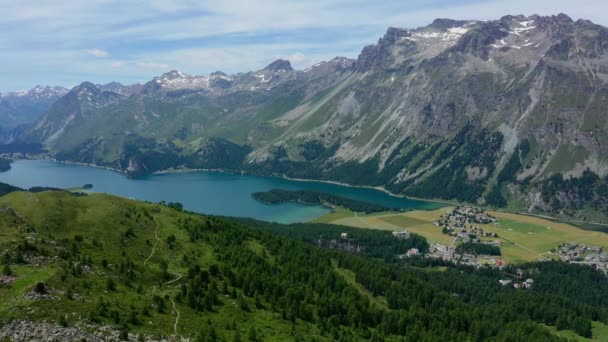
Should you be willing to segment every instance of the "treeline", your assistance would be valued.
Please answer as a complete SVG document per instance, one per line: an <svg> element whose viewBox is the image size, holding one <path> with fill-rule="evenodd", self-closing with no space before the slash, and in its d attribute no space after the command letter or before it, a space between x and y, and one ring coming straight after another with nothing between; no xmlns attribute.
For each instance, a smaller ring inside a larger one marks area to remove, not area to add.
<svg viewBox="0 0 608 342"><path fill-rule="evenodd" d="M500 248L496 246L480 243L466 242L457 246L455 250L456 252L461 254L466 253L477 255L493 255L497 256L501 255Z"/></svg>
<svg viewBox="0 0 608 342"><path fill-rule="evenodd" d="M404 335L419 340L427 338L447 340L462 339L485 340L493 337L498 340L520 340L525 337L536 336L540 340L559 340L538 327L537 323L556 325L561 329L572 329L582 336L591 337L591 320L607 322L608 316L606 298L601 294L608 290L607 276L589 267L553 262L534 263L517 266L524 269L525 275L535 279L535 287L530 292L500 286L497 281L505 276L495 268L477 268L449 265L446 272L431 272L416 267L403 270L399 264L391 265L330 250L331 258L338 260L339 266L353 271L356 275L357 282L363 285L375 296L385 296L391 312L376 313L383 318L374 322L385 337L391 334ZM310 226L290 229L289 233L279 230L278 225L274 228L255 226L282 235L303 237L312 230ZM433 321L433 325L419 325L419 319ZM583 294L579 289L587 283L590 289ZM349 320L341 317L335 319L342 324L348 324ZM371 314L364 310L354 320ZM439 329L425 334L425 329L435 329ZM507 272L514 273L514 269L507 268ZM435 293L433 286L442 290ZM347 309L342 315L350 315ZM505 326L509 326L510 331L505 331ZM441 333L452 330L444 335Z"/></svg>
<svg viewBox="0 0 608 342"><path fill-rule="evenodd" d="M378 258L388 262L394 262L398 260L398 255L405 254L410 248L416 248L422 253L426 253L430 245L424 237L416 234L410 234L410 239L397 239L390 231L357 228L345 226L310 223L300 223L287 225L249 219L231 219L255 228L293 239L300 240L319 247L347 250L352 253L374 258ZM347 235L346 239L341 238L343 233ZM350 248L344 248L347 243Z"/></svg>
<svg viewBox="0 0 608 342"><path fill-rule="evenodd" d="M507 207L507 200L503 193L505 185L509 183L517 183L517 174L522 170L522 161L527 159L530 149L530 142L526 139L519 144L497 176L495 184L486 197L486 202L490 205L497 207ZM521 183L527 183L527 180Z"/></svg>
<svg viewBox="0 0 608 342"><path fill-rule="evenodd" d="M572 330L585 337L592 336L591 321L608 322L608 282L605 275L588 267L551 262L522 265L525 275L536 280L533 290L521 290L500 286L497 281L505 276L498 269L449 266L442 272L396 263L387 263L377 258L315 247L317 238L340 239L339 234L346 232L352 241L368 242L368 251L388 249L408 241L395 239L388 233L321 225L294 225L264 224L253 221L207 217L165 207L139 204L109 196L96 195L83 198L57 193L56 202L42 203L35 217L45 217L36 228L36 243L29 243L24 232L22 242L5 239L1 245L7 252L6 264L23 263L44 256L59 263L58 273L49 280L48 288L59 289L65 293L53 301L53 306L37 305L37 318L44 313L70 319L74 315L58 315L76 310L87 310L89 321L142 331L156 328L146 325L145 321L166 322L167 335L173 333L172 305L179 307L181 314L180 326L196 321L204 330L196 337L206 341L228 340L239 334L233 320L225 316L227 312L254 320L271 315L290 323L291 328L307 326L310 335L336 341L383 340L432 341L514 341L527 340L560 341L543 324ZM252 326L246 338L251 341L263 341L259 326ZM108 213L100 224L97 212L87 209L103 207ZM147 266L143 260L157 242L156 253ZM156 222L161 222L161 241L154 242ZM303 336L292 330L293 340L302 340ZM107 234L107 227L111 227L120 234ZM71 301L76 298L92 298L92 301ZM41 196L39 201L51 201L51 196ZM410 242L423 248L426 241ZM183 272L182 278L171 272ZM343 274L354 274L354 279ZM206 317L214 317L213 323Z"/></svg>
<svg viewBox="0 0 608 342"><path fill-rule="evenodd" d="M276 204L288 202L294 202L315 205L324 205L328 204L343 207L356 212L362 212L369 213L387 211L392 210L389 207L382 205L365 202L331 194L317 191L307 190L291 191L280 189L274 189L264 192L257 192L252 194L253 198L261 202L268 204Z"/></svg>
<svg viewBox="0 0 608 342"><path fill-rule="evenodd" d="M408 340L486 340L494 337L500 340L515 336L530 336L549 341L559 339L534 322L554 323L550 318L556 311L565 311L567 315L585 315L576 307L545 305L546 300L539 296L533 301L520 301L516 292L500 289L510 300L490 306L466 303L448 292L436 289L431 283L418 279L415 274L400 267L335 251L327 251L304 245L298 241L270 236L260 231L256 232L239 225L212 228L205 226L198 227L185 225L184 229L192 232L213 229L218 233L214 239L218 244L215 249L217 259L225 266L219 268L217 275L220 279L226 277L229 283L241 289L244 297L253 299L256 304L245 301L242 309L272 308L280 313L284 319L294 321L301 320L315 324L321 329L322 334L334 340L350 341L362 338L380 341L401 336ZM372 302L337 273L334 267L347 269L356 273L356 281L370 291L374 297L386 297L387 308ZM262 254L247 248L247 241L259 241L264 247ZM533 313L518 312L522 309L536 308ZM200 286L209 287L211 280L199 282ZM242 302L238 290L235 295L238 302ZM546 322L541 314L548 311ZM504 331L504 326L510 326L509 331ZM476 286L475 281L466 285ZM211 225L222 225L218 222Z"/></svg>
<svg viewBox="0 0 608 342"><path fill-rule="evenodd" d="M16 191L23 191L23 189L17 187L4 183L0 182L0 196L2 196L10 193Z"/></svg>
<svg viewBox="0 0 608 342"><path fill-rule="evenodd" d="M4 158L0 158L0 172L4 172L7 171L11 169L11 166L12 160Z"/></svg>
<svg viewBox="0 0 608 342"><path fill-rule="evenodd" d="M541 192L543 200L550 205L554 212L558 212L562 210L577 210L589 205L597 209L604 209L608 208L608 176L600 177L587 168L579 178L568 178L564 179L562 174L557 173L548 178L541 183Z"/></svg>
<svg viewBox="0 0 608 342"><path fill-rule="evenodd" d="M68 191L63 189L51 187L45 187L35 186L28 189L24 189L0 182L0 196L1 196L17 191L28 191L34 193L49 191L62 192L70 195L77 196L81 195L80 193L76 193Z"/></svg>
<svg viewBox="0 0 608 342"><path fill-rule="evenodd" d="M9 144L0 144L0 153L21 153L36 154L43 153L47 152L40 143L13 143Z"/></svg>
<svg viewBox="0 0 608 342"><path fill-rule="evenodd" d="M406 194L417 197L430 198L454 199L474 204L484 191L487 183L487 177L476 180L470 181L466 170L469 167L477 167L481 173L484 169L489 176L493 173L503 139L502 134L497 132L491 133L484 129L476 132L474 124L470 123L463 128L446 147L439 151L437 156L434 160L433 166L440 166L438 170L415 184L406 184L402 186L412 186L404 190ZM445 165L441 166L444 161Z"/></svg>

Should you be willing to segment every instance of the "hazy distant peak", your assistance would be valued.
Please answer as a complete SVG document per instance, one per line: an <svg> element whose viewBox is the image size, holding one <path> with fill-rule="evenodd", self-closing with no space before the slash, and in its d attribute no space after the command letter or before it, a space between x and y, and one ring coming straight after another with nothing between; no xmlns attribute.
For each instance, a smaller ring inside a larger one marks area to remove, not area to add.
<svg viewBox="0 0 608 342"><path fill-rule="evenodd" d="M277 72L286 71L292 71L293 69L289 61L281 59L277 59L264 68L264 70Z"/></svg>
<svg viewBox="0 0 608 342"><path fill-rule="evenodd" d="M172 79L189 77L191 75L188 75L177 70L172 70L168 72L161 75L161 78L164 79Z"/></svg>

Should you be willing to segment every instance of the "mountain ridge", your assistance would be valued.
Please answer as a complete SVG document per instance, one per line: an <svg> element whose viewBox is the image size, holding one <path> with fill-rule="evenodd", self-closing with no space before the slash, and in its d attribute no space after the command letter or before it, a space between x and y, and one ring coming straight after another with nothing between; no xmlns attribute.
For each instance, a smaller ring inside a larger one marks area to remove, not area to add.
<svg viewBox="0 0 608 342"><path fill-rule="evenodd" d="M45 86L38 85L27 91L17 91L0 93L0 142L8 136L11 130L18 126L34 122L46 111L50 108L55 101L67 93L68 89L58 86Z"/></svg>
<svg viewBox="0 0 608 342"><path fill-rule="evenodd" d="M356 60L338 57L305 70L293 70L288 61L278 60L257 71L228 75L218 72L205 76L191 76L175 70L161 75L130 94L103 96L90 103L75 99L54 105L33 128L14 135L13 142L41 142L56 158L109 166L138 174L173 168L217 168L313 179L336 180L355 185L383 186L390 191L420 197L442 198L500 206L506 205L577 216L590 214L577 204L581 189L559 188L548 198L551 176L562 174L567 181L558 184L565 187L569 178L581 178L587 169L598 177L591 198L582 202L605 208L608 198L602 191L608 171L608 133L602 109L608 98L608 29L585 20L574 21L564 14L549 16L507 16L491 21L437 19L430 25L413 29L389 28L376 44L364 47ZM602 210L591 209L593 215Z"/></svg>

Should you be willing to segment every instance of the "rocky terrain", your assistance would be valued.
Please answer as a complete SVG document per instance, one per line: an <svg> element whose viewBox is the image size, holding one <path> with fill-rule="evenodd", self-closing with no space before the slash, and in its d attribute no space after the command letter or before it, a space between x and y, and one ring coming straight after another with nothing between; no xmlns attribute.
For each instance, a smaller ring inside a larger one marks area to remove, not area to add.
<svg viewBox="0 0 608 342"><path fill-rule="evenodd" d="M139 86L99 86L85 82L62 97L32 126L15 132L11 143L42 143L55 158L111 166L137 175L175 167L216 168L340 181L360 185L382 186L394 192L423 197L448 199L596 219L608 202L604 189L608 167L606 163L608 128L605 121L608 90L608 29L586 20L574 21L565 14L552 16L508 16L492 21L461 21L441 19L418 29L389 28L376 44L365 47L356 60L339 57L304 70L294 70L288 61L278 60L259 71L229 75L218 71L206 76L193 76L174 70ZM567 179L579 179L586 170L597 176L588 195ZM554 174L563 180L556 189L549 180Z"/></svg>
<svg viewBox="0 0 608 342"><path fill-rule="evenodd" d="M52 323L37 322L22 320L16 320L0 326L0 339L14 341L37 341L44 342L67 341L90 341L94 342L111 341L138 341L138 336L131 334L121 337L119 331L110 326L97 326L90 324L79 324L73 327L64 327L60 325ZM145 341L156 341L148 337L142 336ZM165 339L160 341L169 341Z"/></svg>

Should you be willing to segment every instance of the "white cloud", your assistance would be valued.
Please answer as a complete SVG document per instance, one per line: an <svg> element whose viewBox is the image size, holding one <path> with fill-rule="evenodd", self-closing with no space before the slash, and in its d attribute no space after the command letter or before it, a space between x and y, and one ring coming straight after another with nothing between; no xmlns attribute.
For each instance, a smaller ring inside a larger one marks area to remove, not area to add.
<svg viewBox="0 0 608 342"><path fill-rule="evenodd" d="M107 51L95 48L96 49L93 49L87 50L87 53L92 56L99 58L104 58L109 56L110 55Z"/></svg>
<svg viewBox="0 0 608 342"><path fill-rule="evenodd" d="M77 84L84 80L99 82L113 80L125 82L151 78L169 69L179 69L189 73L202 74L217 70L232 72L257 70L278 57L290 59L296 69L339 55L355 58L363 46L374 43L390 26L411 28L427 24L437 17L461 19L496 19L507 14L548 14L566 13L575 19L584 18L606 26L608 22L608 1L604 0L464 0L456 1L434 0L378 0L373 2L358 0L265 0L262 4L248 0L152 0L148 1L94 0L81 1L63 0L44 1L36 0L9 1L0 0L0 24L8 34L0 35L0 62L5 71L0 74L0 87L27 88L35 84Z"/></svg>
<svg viewBox="0 0 608 342"><path fill-rule="evenodd" d="M309 63L310 63L310 58L300 52L295 52L297 53L292 54L288 57L287 57L290 62L294 65L303 65Z"/></svg>
<svg viewBox="0 0 608 342"><path fill-rule="evenodd" d="M133 63L138 67L148 69L158 69L165 70L169 68L169 65L164 63L160 63L148 61L144 61L140 62Z"/></svg>

